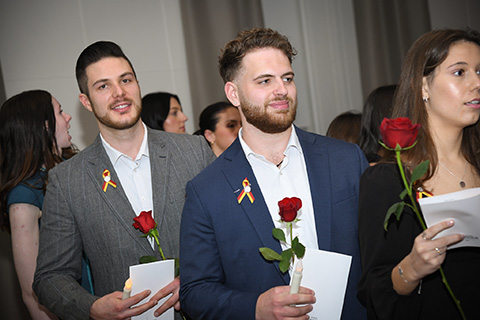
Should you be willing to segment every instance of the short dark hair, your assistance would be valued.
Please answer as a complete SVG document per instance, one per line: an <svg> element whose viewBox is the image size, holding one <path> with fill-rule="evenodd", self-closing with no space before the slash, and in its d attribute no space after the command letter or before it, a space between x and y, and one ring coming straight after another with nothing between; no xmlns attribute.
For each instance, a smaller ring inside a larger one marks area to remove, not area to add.
<svg viewBox="0 0 480 320"><path fill-rule="evenodd" d="M108 41L99 41L90 45L84 49L78 58L75 69L76 77L80 92L85 94L88 96L89 93L88 88L88 81L86 73L86 68L92 64L97 62L105 58L113 57L125 59L129 64L136 79L136 74L132 64L120 47L116 43Z"/></svg>
<svg viewBox="0 0 480 320"><path fill-rule="evenodd" d="M150 93L146 95L142 98L142 107L141 116L142 120L149 128L159 130L164 130L163 125L164 122L168 116L170 109L170 102L171 98L175 98L181 106L179 98L177 95L166 92L156 92L154 93Z"/></svg>
<svg viewBox="0 0 480 320"><path fill-rule="evenodd" d="M219 71L224 83L231 81L236 77L241 65L242 60L247 53L253 50L265 48L274 48L282 51L292 63L294 57L297 53L296 51L290 43L287 37L269 28L253 28L246 30L240 31L235 38L226 44L219 58Z"/></svg>

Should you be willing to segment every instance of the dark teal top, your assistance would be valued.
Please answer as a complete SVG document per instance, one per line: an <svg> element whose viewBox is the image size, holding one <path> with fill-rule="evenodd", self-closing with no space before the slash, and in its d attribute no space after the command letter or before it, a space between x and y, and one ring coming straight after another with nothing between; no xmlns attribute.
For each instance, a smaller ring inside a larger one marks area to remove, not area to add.
<svg viewBox="0 0 480 320"><path fill-rule="evenodd" d="M47 172L43 170L40 170L33 176L14 187L7 196L7 213L11 204L22 203L32 204L42 210L44 199L43 187L46 181ZM93 294L93 286L89 263L87 258L84 254L82 262L82 278L81 285L88 291Z"/></svg>
<svg viewBox="0 0 480 320"><path fill-rule="evenodd" d="M7 212L10 205L17 203L25 203L33 205L37 207L41 210L43 206L44 197L43 188L46 178L46 171L40 171L32 177L22 182L13 188L8 195L7 200Z"/></svg>

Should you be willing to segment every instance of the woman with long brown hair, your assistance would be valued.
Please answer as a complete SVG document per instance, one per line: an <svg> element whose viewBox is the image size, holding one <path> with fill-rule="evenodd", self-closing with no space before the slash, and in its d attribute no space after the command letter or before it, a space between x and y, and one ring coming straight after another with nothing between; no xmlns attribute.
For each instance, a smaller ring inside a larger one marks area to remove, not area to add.
<svg viewBox="0 0 480 320"><path fill-rule="evenodd" d="M441 265L453 292L460 301L467 318L474 319L479 318L478 295L480 280L477 274L480 269L480 247L464 247L447 250L449 246L465 239L461 233L434 238L438 233L453 226L454 220L447 220L429 227L424 231L412 210L406 205L399 221L392 219L386 232L383 227L386 212L391 205L400 201L399 194L405 189L392 153L387 153L380 163L367 169L361 178L359 213L359 234L363 271L359 287L358 297L367 308L369 319L460 319L461 315L441 280L439 269ZM421 124L416 146L402 153L402 161L409 174L423 160L430 160L428 171L414 186L418 192L426 192L434 196L450 193L480 186L480 140L479 129L480 107L480 33L472 30L447 30L432 31L419 38L412 46L406 56L394 102L393 117L408 117L412 122Z"/></svg>
<svg viewBox="0 0 480 320"><path fill-rule="evenodd" d="M13 254L15 267L19 280L23 299L33 319L55 319L54 315L40 305L32 289L32 285L38 252L39 232L39 223L47 179L48 170L65 159L71 157L74 153L68 129L71 116L63 111L58 101L48 92L41 90L23 92L8 99L2 106L0 110L0 228L11 233Z"/></svg>

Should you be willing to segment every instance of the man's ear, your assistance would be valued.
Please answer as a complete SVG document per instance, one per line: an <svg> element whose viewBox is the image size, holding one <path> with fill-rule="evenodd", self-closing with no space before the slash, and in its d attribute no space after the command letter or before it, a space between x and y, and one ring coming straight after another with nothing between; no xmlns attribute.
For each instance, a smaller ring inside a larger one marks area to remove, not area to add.
<svg viewBox="0 0 480 320"><path fill-rule="evenodd" d="M80 94L79 95L79 99L82 104L87 110L91 112L93 111L92 108L91 103L87 95L82 93Z"/></svg>
<svg viewBox="0 0 480 320"><path fill-rule="evenodd" d="M233 106L238 107L240 106L240 101L238 95L238 88L235 83L229 81L225 84L224 89L227 98L232 104Z"/></svg>

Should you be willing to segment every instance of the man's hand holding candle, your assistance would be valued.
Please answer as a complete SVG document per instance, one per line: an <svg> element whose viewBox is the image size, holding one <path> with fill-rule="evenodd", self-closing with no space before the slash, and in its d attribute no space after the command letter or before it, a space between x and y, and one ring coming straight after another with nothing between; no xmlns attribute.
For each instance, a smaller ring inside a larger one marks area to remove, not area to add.
<svg viewBox="0 0 480 320"><path fill-rule="evenodd" d="M256 307L256 320L265 319L272 319L272 317L276 319L290 318L295 319L309 319L307 314L313 310L313 305L316 301L315 294L313 290L301 286L298 294L290 294L290 286L279 286L268 290L258 297Z"/></svg>

